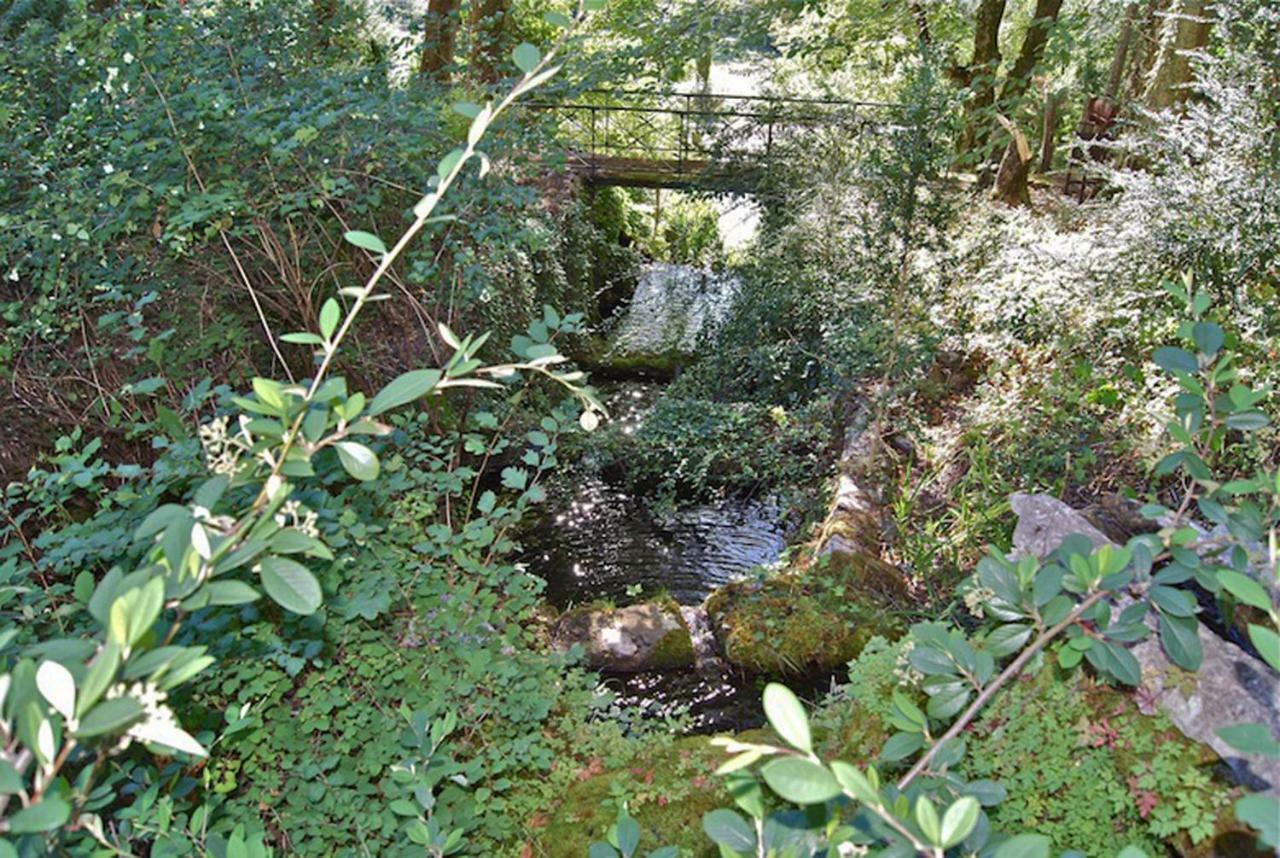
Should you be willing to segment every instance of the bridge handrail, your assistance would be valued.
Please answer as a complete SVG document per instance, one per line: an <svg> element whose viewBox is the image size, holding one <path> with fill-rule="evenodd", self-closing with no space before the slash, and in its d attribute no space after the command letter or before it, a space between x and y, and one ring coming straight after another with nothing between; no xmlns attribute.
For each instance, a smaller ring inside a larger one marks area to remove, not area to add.
<svg viewBox="0 0 1280 858"><path fill-rule="evenodd" d="M539 110L581 110L602 112L660 114L676 116L687 116L754 119L769 120L784 120L788 122L825 121L841 118L841 114L809 114L746 112L741 111L657 106L653 107L628 105L603 105L573 102L526 101L523 107Z"/></svg>
<svg viewBox="0 0 1280 858"><path fill-rule="evenodd" d="M541 100L523 103L524 109L547 113L566 123L567 140L577 138L574 160L587 168L589 176L598 176L602 168L617 168L625 163L631 172L648 163L651 176L625 176L629 182L687 180L686 171L706 172L713 165L767 163L774 153L776 136L789 145L795 132L806 134L826 125L842 134L885 133L901 126L905 105L882 102L773 96L735 96L722 93L583 90L567 101ZM591 92L609 96L609 101L594 104L589 98ZM673 172L674 176L653 178L658 172Z"/></svg>
<svg viewBox="0 0 1280 858"><path fill-rule="evenodd" d="M720 92L683 92L672 90L658 92L640 89L615 89L593 88L583 92L609 96L624 97L643 96L655 98L687 98L691 99L757 101L838 106L891 108L900 109L907 107L907 104L888 102L795 96L764 95L760 94L749 95Z"/></svg>

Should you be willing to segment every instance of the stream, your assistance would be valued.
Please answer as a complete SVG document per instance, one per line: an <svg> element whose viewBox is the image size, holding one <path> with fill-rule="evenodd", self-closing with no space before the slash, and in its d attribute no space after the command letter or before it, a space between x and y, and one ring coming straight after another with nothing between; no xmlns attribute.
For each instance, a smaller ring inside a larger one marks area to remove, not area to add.
<svg viewBox="0 0 1280 858"><path fill-rule="evenodd" d="M738 673L719 658L713 632L699 606L714 589L779 560L788 537L784 508L773 499L731 497L660 513L592 469L589 451L565 478L552 486L538 516L521 533L522 561L546 582L545 598L560 610L604 599L623 606L664 592L678 602L693 639L698 664L693 669L602 675L602 681L624 705L636 706L644 717L662 718L686 712L689 732L747 729L762 723L758 680ZM613 337L615 355L690 353L706 325L722 319L738 288L733 277L669 263L650 265ZM662 389L660 383L625 381L601 389L616 429L627 436L638 430Z"/></svg>

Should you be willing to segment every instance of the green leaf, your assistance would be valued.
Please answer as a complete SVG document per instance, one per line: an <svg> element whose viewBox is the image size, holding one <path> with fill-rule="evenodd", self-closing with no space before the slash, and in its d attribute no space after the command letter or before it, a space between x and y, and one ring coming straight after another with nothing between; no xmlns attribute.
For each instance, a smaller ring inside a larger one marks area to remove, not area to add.
<svg viewBox="0 0 1280 858"><path fill-rule="evenodd" d="M526 74L531 73L541 60L541 52L534 46L526 41L516 46L512 53L512 60L519 69Z"/></svg>
<svg viewBox="0 0 1280 858"><path fill-rule="evenodd" d="M129 590L115 599L108 612L108 628L110 639L124 647L132 647L157 619L163 607L164 597L164 581L160 578L153 578L141 586Z"/></svg>
<svg viewBox="0 0 1280 858"><path fill-rule="evenodd" d="M437 176L441 182L457 168L465 153L464 149L456 148L445 155L437 166Z"/></svg>
<svg viewBox="0 0 1280 858"><path fill-rule="evenodd" d="M936 809L926 796L920 796L916 801L915 816L916 822L927 841L933 844L938 844L942 842L939 818Z"/></svg>
<svg viewBox="0 0 1280 858"><path fill-rule="evenodd" d="M882 748L880 755L880 759L887 762L894 762L905 758L919 750L924 746L924 736L920 733L898 733L889 739Z"/></svg>
<svg viewBox="0 0 1280 858"><path fill-rule="evenodd" d="M569 27L571 23L570 18L562 12L554 11L549 11L544 14L543 18L545 22L552 26L563 28Z"/></svg>
<svg viewBox="0 0 1280 858"><path fill-rule="evenodd" d="M1049 837L1038 834L1021 834L1006 841L995 851L994 858L1049 858L1052 846L1052 842Z"/></svg>
<svg viewBox="0 0 1280 858"><path fill-rule="evenodd" d="M1148 594L1150 599L1162 610L1171 615L1181 617L1194 617L1197 610L1197 605L1193 596L1188 592L1157 583L1151 587Z"/></svg>
<svg viewBox="0 0 1280 858"><path fill-rule="evenodd" d="M878 805L880 800L878 793L866 776L854 767L845 762L835 761L831 763L831 769L837 781L846 793L853 796L857 800L870 805Z"/></svg>
<svg viewBox="0 0 1280 858"><path fill-rule="evenodd" d="M1108 654L1110 671L1115 678L1128 685L1135 687L1141 683L1141 669L1136 659L1128 649L1117 644L1108 642L1102 644Z"/></svg>
<svg viewBox="0 0 1280 858"><path fill-rule="evenodd" d="M703 817L703 830L712 841L737 853L754 854L756 850L756 834L750 823L737 813L731 810L721 808L706 813Z"/></svg>
<svg viewBox="0 0 1280 858"><path fill-rule="evenodd" d="M1153 361L1163 369L1173 372L1177 371L1189 373L1194 373L1198 371L1199 365L1196 357L1184 349L1176 347L1163 347L1155 350L1152 357Z"/></svg>
<svg viewBox="0 0 1280 858"><path fill-rule="evenodd" d="M980 805L977 799L970 796L966 796L959 799L950 806L945 813L941 825L941 843L945 848L949 848L965 840L977 825L981 811Z"/></svg>
<svg viewBox="0 0 1280 858"><path fill-rule="evenodd" d="M619 853L611 845L601 842L594 842L589 846L588 853L588 858L618 858Z"/></svg>
<svg viewBox="0 0 1280 858"><path fill-rule="evenodd" d="M916 704L898 689L894 689L892 696L893 703L896 710L907 723L914 726L919 731L923 731L927 726L927 721L925 715ZM902 729L907 729L904 725Z"/></svg>
<svg viewBox="0 0 1280 858"><path fill-rule="evenodd" d="M1017 624L1002 625L988 635L984 643L984 647L993 657L1002 658L1019 650L1030 638L1032 631L1032 626Z"/></svg>
<svg viewBox="0 0 1280 858"><path fill-rule="evenodd" d="M1280 671L1280 636L1275 631L1257 624L1248 624L1248 631L1250 639L1264 660L1275 670Z"/></svg>
<svg viewBox="0 0 1280 858"><path fill-rule="evenodd" d="M278 557L268 557L263 559L260 565L261 580L268 595L285 609L301 615L311 615L322 605L322 594L320 586L316 579L308 569L300 564L286 558Z"/></svg>
<svg viewBox="0 0 1280 858"><path fill-rule="evenodd" d="M1228 415L1224 421L1228 428L1244 431L1252 431L1266 427L1270 421L1268 417L1264 412L1255 409Z"/></svg>
<svg viewBox="0 0 1280 858"><path fill-rule="evenodd" d="M274 409L283 408L285 402L281 386L277 381L256 376L251 382L254 393L262 403Z"/></svg>
<svg viewBox="0 0 1280 858"><path fill-rule="evenodd" d="M121 650L119 644L113 641L106 643L88 668L80 685L76 713L79 718L94 705L114 680L121 661Z"/></svg>
<svg viewBox="0 0 1280 858"><path fill-rule="evenodd" d="M118 734L143 718L146 714L142 704L131 697L116 697L101 702L86 714L81 720L75 733L78 738L89 738L106 734Z"/></svg>
<svg viewBox="0 0 1280 858"><path fill-rule="evenodd" d="M335 298L328 298L323 305L319 314L319 327L321 334L326 340L332 337L340 321L341 309Z"/></svg>
<svg viewBox="0 0 1280 858"><path fill-rule="evenodd" d="M355 246L380 255L386 254L387 248L380 238L375 235L368 232L355 230L344 233L344 239L349 243Z"/></svg>
<svg viewBox="0 0 1280 858"><path fill-rule="evenodd" d="M1243 723L1220 728L1216 734L1234 748L1244 753L1280 758L1280 744L1265 725L1253 723Z"/></svg>
<svg viewBox="0 0 1280 858"><path fill-rule="evenodd" d="M1132 557L1132 553L1129 549L1108 543L1101 546L1094 553L1099 576L1105 576L1115 574L1126 568Z"/></svg>
<svg viewBox="0 0 1280 858"><path fill-rule="evenodd" d="M5 795L19 793L25 789L22 777L11 763L6 760L0 759L0 794Z"/></svg>
<svg viewBox="0 0 1280 858"><path fill-rule="evenodd" d="M1211 357L1219 351L1224 343L1224 336L1223 329L1217 324L1210 322L1197 322L1192 329L1192 338L1198 350Z"/></svg>
<svg viewBox="0 0 1280 858"><path fill-rule="evenodd" d="M70 817L71 807L67 802L55 797L46 797L38 803L14 813L8 820L8 832L14 834L27 834L51 831L63 826Z"/></svg>
<svg viewBox="0 0 1280 858"><path fill-rule="evenodd" d="M636 820L629 816L624 809L620 814L616 824L616 831L617 845L624 858L630 858L638 847L641 835L640 827Z"/></svg>
<svg viewBox="0 0 1280 858"><path fill-rule="evenodd" d="M1162 611L1158 611L1158 628L1162 646L1170 661L1188 671L1194 671L1199 668L1202 658L1202 650L1198 636L1198 623L1196 619L1172 616Z"/></svg>
<svg viewBox="0 0 1280 858"><path fill-rule="evenodd" d="M314 333L306 332L294 332L284 334L279 338L284 342L296 344L319 345L324 343L324 339Z"/></svg>
<svg viewBox="0 0 1280 858"><path fill-rule="evenodd" d="M1264 588L1256 581L1251 578L1233 570L1222 570L1217 573L1218 582L1239 601L1244 604L1249 605L1265 612L1271 610L1271 602Z"/></svg>
<svg viewBox="0 0 1280 858"><path fill-rule="evenodd" d="M795 757L784 757L770 761L761 768L760 774L771 789L785 800L802 805L819 804L831 800L841 793L840 787L831 773L824 767L807 759Z"/></svg>
<svg viewBox="0 0 1280 858"><path fill-rule="evenodd" d="M956 683L930 696L927 706L929 716L940 720L947 719L959 713L967 703L972 689L968 686L960 683Z"/></svg>
<svg viewBox="0 0 1280 858"><path fill-rule="evenodd" d="M1262 844L1267 847L1274 848L1280 845L1280 801L1270 796L1260 794L1246 795L1236 802L1234 808L1237 819L1257 830Z"/></svg>
<svg viewBox="0 0 1280 858"><path fill-rule="evenodd" d="M351 441L339 441L335 445L340 461L346 471L354 478L361 481L375 480L379 472L379 462L372 450L360 443Z"/></svg>
<svg viewBox="0 0 1280 858"><path fill-rule="evenodd" d="M238 605L255 601L261 596L253 587L241 581L232 580L210 582L206 588L210 605Z"/></svg>
<svg viewBox="0 0 1280 858"><path fill-rule="evenodd" d="M437 369L411 370L402 374L393 380L377 393L369 404L367 412L368 416L374 416L420 398L433 390L443 374Z"/></svg>
<svg viewBox="0 0 1280 858"><path fill-rule="evenodd" d="M786 687L777 683L769 683L763 692L763 710L771 725L781 738L796 749L806 753L812 753L812 741L807 716L803 707L794 694Z"/></svg>

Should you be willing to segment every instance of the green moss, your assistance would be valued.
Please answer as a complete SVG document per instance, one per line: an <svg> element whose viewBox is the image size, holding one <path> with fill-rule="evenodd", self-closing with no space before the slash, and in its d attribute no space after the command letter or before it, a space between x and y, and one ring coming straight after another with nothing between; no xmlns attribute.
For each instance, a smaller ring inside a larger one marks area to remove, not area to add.
<svg viewBox="0 0 1280 858"><path fill-rule="evenodd" d="M642 827L645 850L661 845L676 845L682 854L710 858L718 853L702 831L702 816L710 810L732 805L732 800L714 771L724 760L724 753L710 745L707 736L685 737L641 754L616 769L595 773L588 767L579 773L579 780L566 791L562 801L547 814L550 823L536 833L537 843L546 855L585 855L591 842L602 839L609 826L615 821L618 804L624 801Z"/></svg>
<svg viewBox="0 0 1280 858"><path fill-rule="evenodd" d="M598 373L607 377L624 378L640 377L658 379L673 379L681 365L688 363L690 359L688 355L673 350L654 353L605 354L592 368Z"/></svg>
<svg viewBox="0 0 1280 858"><path fill-rule="evenodd" d="M650 662L653 668L658 670L688 667L694 663L695 657L691 636L687 628L682 624L681 628L667 633L655 648Z"/></svg>
<svg viewBox="0 0 1280 858"><path fill-rule="evenodd" d="M714 626L718 630L727 661L746 670L768 674L799 674L832 669L853 660L869 640L878 635L898 636L902 630L900 621L890 612L906 600L897 570L873 558L855 555L836 555L824 559L806 571L783 574L758 585L746 583L733 584L716 591L706 604Z"/></svg>

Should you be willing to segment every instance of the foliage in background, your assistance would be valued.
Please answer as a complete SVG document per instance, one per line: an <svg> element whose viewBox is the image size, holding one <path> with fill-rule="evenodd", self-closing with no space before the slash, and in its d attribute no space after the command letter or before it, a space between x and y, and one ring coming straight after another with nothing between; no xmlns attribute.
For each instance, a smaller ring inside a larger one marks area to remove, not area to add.
<svg viewBox="0 0 1280 858"><path fill-rule="evenodd" d="M433 176L435 157L465 139L467 121L451 105L487 97L429 84L390 86L387 63L367 53L354 12L317 25L310 3L199 4L116 5L100 15L80 9L53 21L36 16L11 30L0 66L0 123L8 141L0 174L0 227L7 236L0 254L0 370L14 427L5 433L8 475L28 466L38 426L82 425L108 431L107 449L145 459L147 447L131 424L170 412L203 378L246 379L256 367L273 366L285 376L306 375L311 361L307 349L279 341L276 332L296 318L313 318L327 291L372 271L370 260L340 239L354 224L390 233L404 228L412 206ZM502 339L519 332L543 304L587 307L588 286L560 264L561 231L555 218L533 213L540 194L520 153L547 137L541 127L522 118L494 128L492 181L466 180L468 196L441 211L460 219L433 224L393 278L395 299L374 309L379 329L393 336L355 339L343 361L354 377L382 382L415 363L443 361L435 324L492 330Z"/></svg>

